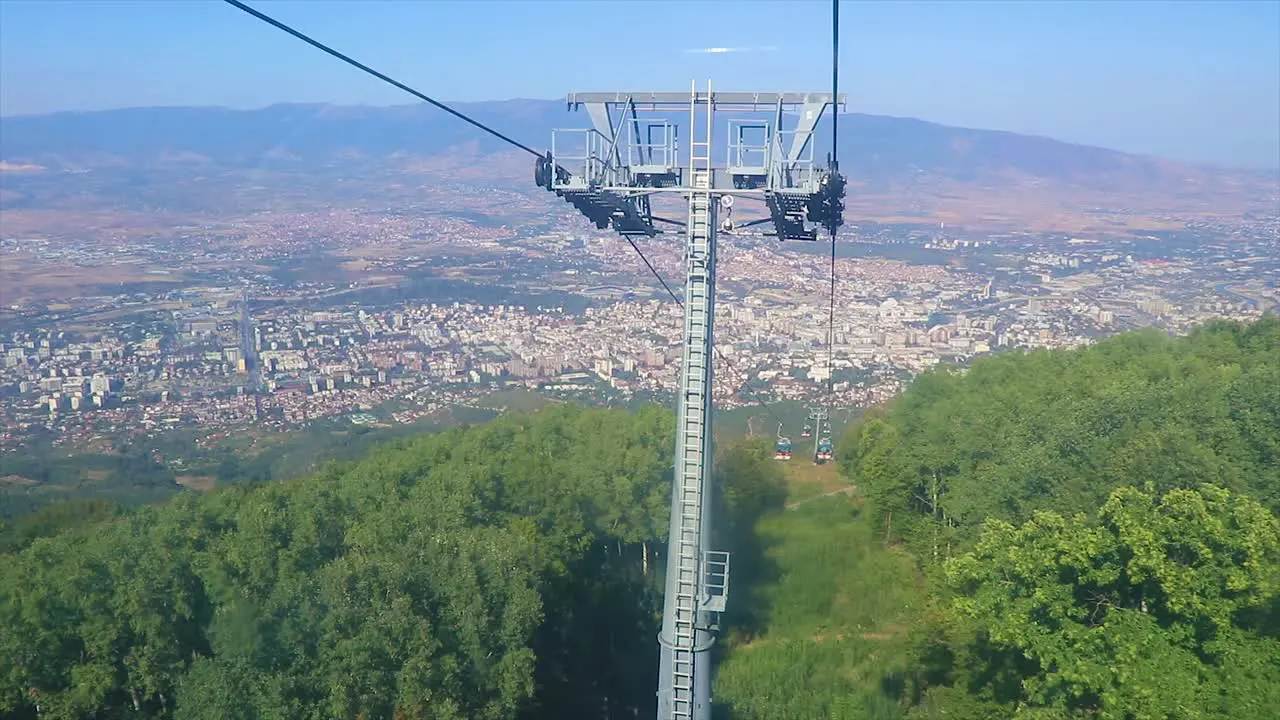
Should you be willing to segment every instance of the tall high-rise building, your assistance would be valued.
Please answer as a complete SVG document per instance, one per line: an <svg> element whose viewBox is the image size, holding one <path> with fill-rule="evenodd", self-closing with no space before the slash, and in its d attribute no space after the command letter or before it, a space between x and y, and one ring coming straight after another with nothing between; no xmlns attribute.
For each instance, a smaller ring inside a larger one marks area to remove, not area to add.
<svg viewBox="0 0 1280 720"><path fill-rule="evenodd" d="M109 377L102 373L93 374L90 384L90 390L92 394L105 396L111 393L111 381Z"/></svg>

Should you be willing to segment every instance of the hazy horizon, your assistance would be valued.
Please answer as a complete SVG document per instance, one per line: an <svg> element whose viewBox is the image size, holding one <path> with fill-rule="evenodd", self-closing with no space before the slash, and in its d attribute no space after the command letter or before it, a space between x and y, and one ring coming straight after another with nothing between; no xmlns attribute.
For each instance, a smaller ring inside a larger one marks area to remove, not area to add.
<svg viewBox="0 0 1280 720"><path fill-rule="evenodd" d="M228 105L143 105L85 110L62 110L47 112L0 115L0 120L47 117L66 114L88 114L150 110L198 110L244 112L264 111L275 107L304 106L369 109L373 110L421 106L432 112L443 112L419 102L361 103L349 103L318 101L296 101L239 107ZM1192 166L1253 171L1280 171L1280 158L1273 164L1244 164L1223 162L1188 160L1121 148L1073 141L1053 136L1019 132L1002 128L980 127L948 124L925 118L847 110L839 114L892 118L918 122L950 128L983 132L1009 133L1027 137L1034 137L1076 146L1103 149L1141 157L1177 162ZM487 104L530 102L543 103L563 103L565 98L518 97L520 98L467 100L458 101L440 100L444 104L459 108ZM565 127L572 127L582 123L567 110ZM498 130L514 130L509 127L499 127Z"/></svg>
<svg viewBox="0 0 1280 720"><path fill-rule="evenodd" d="M871 115L917 118L947 126L997 130L1195 163L1270 169L1280 167L1280 2L902 2L847 2L841 12L841 90L849 94L851 110ZM256 0L255 7L434 97L468 103L489 98L559 98L571 90L681 89L693 78L712 78L720 88L826 91L830 83L829 2L758 0L742 4L617 0L588 7L582 2L416 2ZM5 117L135 107L221 107L245 109L300 103L383 106L405 104L401 93L220 2L93 0L6 0L0 4L0 114ZM631 59L643 47L644 62ZM644 33L658 23L665 31Z"/></svg>

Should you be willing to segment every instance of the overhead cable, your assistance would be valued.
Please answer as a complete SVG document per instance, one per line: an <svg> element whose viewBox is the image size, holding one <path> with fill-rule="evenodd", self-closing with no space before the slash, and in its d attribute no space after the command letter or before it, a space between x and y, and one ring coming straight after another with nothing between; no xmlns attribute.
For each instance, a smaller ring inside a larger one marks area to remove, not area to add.
<svg viewBox="0 0 1280 720"><path fill-rule="evenodd" d="M831 119L832 135L832 143L830 169L832 173L838 173L838 115L839 103L838 99L839 61L839 0L832 0L832 115ZM828 336L827 340L828 398L829 411L833 408L835 400L834 385L834 368L833 363L836 272L836 244L838 223L832 222L830 226L831 245L830 252L830 286Z"/></svg>
<svg viewBox="0 0 1280 720"><path fill-rule="evenodd" d="M283 31L367 73L444 111L511 145L535 156L542 157L541 153L434 99L417 90L373 69L287 25L237 0L223 0L227 3L278 29Z"/></svg>

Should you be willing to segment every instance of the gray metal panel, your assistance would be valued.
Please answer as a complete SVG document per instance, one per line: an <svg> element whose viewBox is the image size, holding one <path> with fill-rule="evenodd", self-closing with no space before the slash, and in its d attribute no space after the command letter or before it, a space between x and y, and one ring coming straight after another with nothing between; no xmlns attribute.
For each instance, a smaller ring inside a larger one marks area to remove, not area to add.
<svg viewBox="0 0 1280 720"><path fill-rule="evenodd" d="M733 189L732 180L734 168L716 168L712 171L717 194L726 194L763 200L767 193L766 188L754 189ZM779 192L793 194L808 195L818 191L821 173L817 171L811 173L796 173L792 187L770 189L769 192ZM620 194L628 194L629 191L639 193L663 193L686 194L690 191L685 185L663 188L638 188L626 186L602 185L599 189L611 191ZM683 179L689 176L686 168L673 168L674 172ZM631 166L632 173L646 172L645 166Z"/></svg>
<svg viewBox="0 0 1280 720"><path fill-rule="evenodd" d="M592 103L584 104L592 122L593 127L606 139L611 140L614 138L614 130L605 103Z"/></svg>
<svg viewBox="0 0 1280 720"><path fill-rule="evenodd" d="M618 169L623 164L617 148L618 133L612 122L607 104L599 103L591 103L585 105L594 128L604 139L606 151L601 159L610 164L611 168Z"/></svg>
<svg viewBox="0 0 1280 720"><path fill-rule="evenodd" d="M826 106L823 102L815 102L811 103L805 103L798 124L792 137L792 145L787 156L788 162L793 163L800 158L801 154L811 137L812 133Z"/></svg>

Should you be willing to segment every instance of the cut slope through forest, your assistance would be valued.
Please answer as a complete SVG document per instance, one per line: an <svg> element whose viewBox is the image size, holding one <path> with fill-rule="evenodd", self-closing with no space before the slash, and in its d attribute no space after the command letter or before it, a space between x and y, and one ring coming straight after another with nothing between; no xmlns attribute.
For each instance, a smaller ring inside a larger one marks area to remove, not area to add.
<svg viewBox="0 0 1280 720"><path fill-rule="evenodd" d="M743 720L780 718L849 720L855 718L895 717L899 706L898 687L909 665L908 644L910 631L924 608L926 598L909 555L885 548L854 500L843 494L828 497L812 496L796 509L762 518L757 529L771 566L771 577L734 599L757 609L758 628L735 624L726 640L725 656L718 669L716 700L724 707L722 717Z"/></svg>

